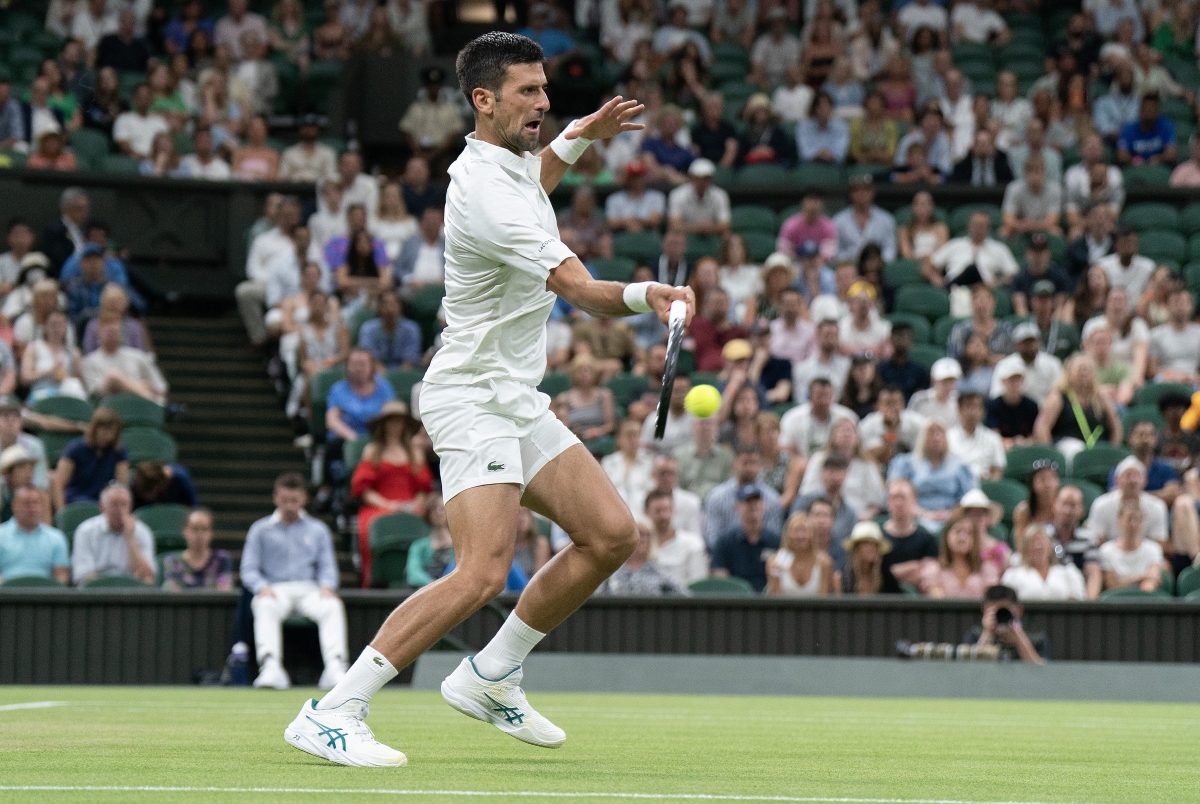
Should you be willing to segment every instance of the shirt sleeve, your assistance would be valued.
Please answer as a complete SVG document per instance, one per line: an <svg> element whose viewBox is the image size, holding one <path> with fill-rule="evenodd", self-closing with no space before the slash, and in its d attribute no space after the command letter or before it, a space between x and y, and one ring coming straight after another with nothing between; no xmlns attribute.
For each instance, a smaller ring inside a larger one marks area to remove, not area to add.
<svg viewBox="0 0 1200 804"><path fill-rule="evenodd" d="M371 461L363 459L359 461L353 473L351 481L351 497L356 498L362 497L366 490L373 488L377 477L377 468Z"/></svg>
<svg viewBox="0 0 1200 804"><path fill-rule="evenodd" d="M156 550L155 538L149 528L142 523L138 523L135 527L135 535L138 546L142 554L142 558L147 561L157 575Z"/></svg>
<svg viewBox="0 0 1200 804"><path fill-rule="evenodd" d="M240 567L240 573L243 586L255 594L265 587L270 585L260 572L261 552L261 533L259 527L252 526L247 535L243 550Z"/></svg>
<svg viewBox="0 0 1200 804"><path fill-rule="evenodd" d="M474 197L471 213L473 228L477 234L474 240L477 251L480 255L534 276L543 281L547 279L551 271L574 254L558 237L540 224L537 212L511 185L509 179L497 180L493 177Z"/></svg>
<svg viewBox="0 0 1200 804"><path fill-rule="evenodd" d="M95 571L95 563L91 548L90 530L82 524L75 531L73 542L71 560L73 580L77 583L82 579Z"/></svg>
<svg viewBox="0 0 1200 804"><path fill-rule="evenodd" d="M65 536L58 530L53 530L54 545L51 557L51 566L57 568L70 566L70 561L67 548L67 542Z"/></svg>
<svg viewBox="0 0 1200 804"><path fill-rule="evenodd" d="M322 532L317 559L317 580L320 586L337 590L339 579L337 564L333 548L332 535L327 527L322 522L320 526Z"/></svg>

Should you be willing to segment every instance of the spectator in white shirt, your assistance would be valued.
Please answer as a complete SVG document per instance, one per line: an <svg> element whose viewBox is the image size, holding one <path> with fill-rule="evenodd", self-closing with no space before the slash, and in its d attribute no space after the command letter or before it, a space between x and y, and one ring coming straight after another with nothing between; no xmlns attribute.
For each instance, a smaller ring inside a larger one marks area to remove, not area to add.
<svg viewBox="0 0 1200 804"><path fill-rule="evenodd" d="M641 510L645 502L646 495L653 486L652 474L654 459L652 455L641 449L641 425L636 419L625 418L616 432L616 451L604 457L601 461L601 466L630 510L635 513Z"/></svg>
<svg viewBox="0 0 1200 804"><path fill-rule="evenodd" d="M1116 537L1104 543L1099 551L1105 590L1131 586L1135 586L1145 592L1156 592L1162 584L1162 574L1168 567L1161 548L1156 542L1145 538L1144 529L1145 514L1143 508L1135 501L1122 501L1116 513L1117 533Z"/></svg>
<svg viewBox="0 0 1200 804"><path fill-rule="evenodd" d="M751 52L751 70L747 78L749 82L759 84L764 90L783 83L788 69L800 66L801 50L801 43L799 39L788 32L787 11L781 7L771 8L766 17L769 30L757 39Z"/></svg>
<svg viewBox="0 0 1200 804"><path fill-rule="evenodd" d="M944 357L935 361L930 370L931 388L916 391L910 398L907 409L918 414L924 419L939 421L947 430L959 424L957 385L962 375L961 368L956 358Z"/></svg>
<svg viewBox="0 0 1200 804"><path fill-rule="evenodd" d="M182 158L180 162L180 171L190 178L214 180L229 180L232 174L229 164L214 152L211 129L207 126L197 125L192 136L192 153Z"/></svg>
<svg viewBox="0 0 1200 804"><path fill-rule="evenodd" d="M1150 280L1156 267L1154 260L1137 254L1139 242L1137 231L1130 226L1123 226L1117 232L1114 242L1114 253L1099 260L1097 264L1104 269L1109 278L1111 286L1125 288L1131 301L1140 299Z"/></svg>
<svg viewBox="0 0 1200 804"><path fill-rule="evenodd" d="M903 391L893 386L885 386L880 392L876 402L877 410L865 417L859 425L859 434L862 440L862 447L879 466L888 466L891 460L898 454L910 452L914 449L925 425L925 419L918 414L905 409Z"/></svg>
<svg viewBox="0 0 1200 804"><path fill-rule="evenodd" d="M1024 178L1026 161L1033 155L1040 155L1045 169L1045 181L1052 185L1061 185L1063 178L1062 158L1058 151L1046 144L1046 126L1039 117L1033 117L1026 125L1024 142L1015 144L1007 150L1007 158L1015 180Z"/></svg>
<svg viewBox="0 0 1200 804"><path fill-rule="evenodd" d="M859 419L852 410L834 402L833 386L827 378L818 377L813 379L807 389L808 401L787 411L780 421L780 447L794 457L805 458L826 446L831 436L833 426L840 418L847 418L856 423Z"/></svg>
<svg viewBox="0 0 1200 804"><path fill-rule="evenodd" d="M727 236L730 230L731 213L729 196L723 188L713 186L715 166L709 159L700 158L694 160L688 168L689 181L671 191L668 200L668 217L670 229L680 228L691 234Z"/></svg>
<svg viewBox="0 0 1200 804"><path fill-rule="evenodd" d="M136 87L133 94L133 109L118 116L113 127L113 138L123 154L141 161L149 157L154 139L157 134L170 131L169 123L161 114L149 112L152 96L148 85L143 83Z"/></svg>
<svg viewBox="0 0 1200 804"><path fill-rule="evenodd" d="M1010 249L1003 243L990 237L990 218L986 212L978 211L971 215L968 221L967 235L952 239L924 260L921 273L935 286L973 285L982 282L992 287L1004 285L1019 271L1019 267Z"/></svg>
<svg viewBox="0 0 1200 804"><path fill-rule="evenodd" d="M122 345L124 326L120 320L101 323L98 328L100 348L90 353L81 362L81 372L84 385L89 394L104 396L122 393L135 394L162 405L166 402L167 383L149 355L143 351Z"/></svg>
<svg viewBox="0 0 1200 804"><path fill-rule="evenodd" d="M379 186L374 178L362 172L362 158L357 151L346 151L340 155L337 165L337 183L341 187L343 208L348 208L352 205L361 204L368 213L368 227L372 226L378 206ZM318 197L318 210L323 209L324 199ZM329 268L336 269L337 265Z"/></svg>
<svg viewBox="0 0 1200 804"><path fill-rule="evenodd" d="M658 455L654 460L652 478L653 486L647 494L657 491L664 491L670 493L673 501L674 512L672 523L678 530L701 534L702 512L702 502L699 496L679 486L680 471L677 459L670 455Z"/></svg>
<svg viewBox="0 0 1200 804"><path fill-rule="evenodd" d="M657 230L662 224L666 208L666 197L660 190L646 188L646 178L647 170L644 163L638 160L629 163L625 169L625 188L608 196L605 205L606 221L611 231L618 232L637 232L649 230Z"/></svg>
<svg viewBox="0 0 1200 804"><path fill-rule="evenodd" d="M77 9L71 20L70 37L81 42L90 55L89 64L94 58L94 53L102 36L117 32L119 25L118 3L104 0L88 0L86 7Z"/></svg>
<svg viewBox="0 0 1200 804"><path fill-rule="evenodd" d="M938 101L944 118L951 129L952 157L955 163L965 157L971 148L974 136L976 123L973 108L973 97L965 91L963 74L956 69L950 69L943 78L943 90Z"/></svg>
<svg viewBox="0 0 1200 804"><path fill-rule="evenodd" d="M319 194L320 202L317 209L308 219L308 226L311 236L311 245L309 259L317 261L327 273L330 269L325 263L324 251L330 240L347 234L346 205L343 200L344 195L340 183L336 180L327 180L319 185Z"/></svg>
<svg viewBox="0 0 1200 804"><path fill-rule="evenodd" d="M1053 539L1043 524L1032 524L1025 530L1024 547L1020 565L1011 567L1004 572L1001 582L1015 590L1022 601L1037 600L1085 600L1088 596L1083 574L1073 561L1060 562L1056 560Z"/></svg>
<svg viewBox="0 0 1200 804"><path fill-rule="evenodd" d="M318 118L315 114L307 114L302 118L298 132L298 142L284 149L281 155L279 178L286 181L315 182L319 184L324 181L336 179L337 154L331 147L318 141L320 130Z"/></svg>
<svg viewBox="0 0 1200 804"><path fill-rule="evenodd" d="M1006 189L1002 205L1002 222L999 233L1003 238L1010 238L1020 234L1028 235L1034 232L1043 232L1062 236L1060 221L1062 205L1062 192L1060 186L1047 180L1045 163L1039 153L1033 153L1024 163L1024 178L1013 181Z"/></svg>
<svg viewBox="0 0 1200 804"><path fill-rule="evenodd" d="M942 6L934 4L929 0L912 0L902 8L897 16L898 26L903 33L904 41L911 42L918 29L929 28L937 34L940 42L945 44L949 19L946 11Z"/></svg>
<svg viewBox="0 0 1200 804"><path fill-rule="evenodd" d="M1200 367L1200 324L1191 321L1193 308L1192 294L1187 287L1180 285L1171 290L1167 302L1168 322L1150 330L1149 351L1149 374L1159 381L1196 384Z"/></svg>
<svg viewBox="0 0 1200 804"><path fill-rule="evenodd" d="M1011 37L1011 32L1004 20L991 6L990 0L961 0L955 7L950 17L955 41L962 42L986 43L994 45L1004 45Z"/></svg>
<svg viewBox="0 0 1200 804"><path fill-rule="evenodd" d="M807 359L815 348L816 330L812 322L802 317L804 310L803 298L799 291L792 287L787 287L779 294L778 316L769 323L770 339L769 351L772 356L797 363Z"/></svg>
<svg viewBox="0 0 1200 804"><path fill-rule="evenodd" d="M839 319L839 348L842 354L849 356L866 353L880 362L891 357L891 322L881 318L875 305L876 293L873 285L862 280L853 282L848 291L847 312Z"/></svg>
<svg viewBox="0 0 1200 804"><path fill-rule="evenodd" d="M268 31L265 19L261 15L248 10L248 0L228 0L228 14L217 21L214 31L214 45L228 47L235 61L240 61L244 56L242 49L243 35L249 32L265 43L268 39Z"/></svg>
<svg viewBox="0 0 1200 804"><path fill-rule="evenodd" d="M286 197L280 204L277 214L277 225L255 237L251 244L246 266L246 280L238 284L235 293L240 313L252 343L260 345L266 342L267 334L264 316L271 262L278 254L291 254L295 248L293 234L300 222L300 201L294 197Z"/></svg>
<svg viewBox="0 0 1200 804"><path fill-rule="evenodd" d="M405 295L411 295L427 285L445 283L445 240L443 232L444 212L440 206L428 206L422 212L418 225L418 233L407 239L402 245L394 267L396 283L402 286Z"/></svg>
<svg viewBox="0 0 1200 804"><path fill-rule="evenodd" d="M780 120L786 123L795 124L808 117L809 111L815 96L815 91L803 81L803 70L798 65L787 68L784 83L775 89L771 97L771 109Z"/></svg>
<svg viewBox="0 0 1200 804"><path fill-rule="evenodd" d="M680 529L674 523L674 495L668 490L656 490L648 493L644 501L644 514L652 525L651 540L651 559L657 567L683 586L706 577L709 571L709 560L704 541L698 532Z"/></svg>
<svg viewBox="0 0 1200 804"><path fill-rule="evenodd" d="M805 360L795 365L793 372L793 385L796 402L806 401L809 387L813 380L819 377L827 378L832 385L834 398L840 398L850 367L850 358L840 353L839 325L836 319L824 319L817 324L817 350Z"/></svg>
<svg viewBox="0 0 1200 804"><path fill-rule="evenodd" d="M948 430L947 436L950 452L971 469L979 480L999 480L1002 476L1007 464L1006 454L1000 434L982 425L985 409L983 396L972 391L958 394L957 402L959 422Z"/></svg>

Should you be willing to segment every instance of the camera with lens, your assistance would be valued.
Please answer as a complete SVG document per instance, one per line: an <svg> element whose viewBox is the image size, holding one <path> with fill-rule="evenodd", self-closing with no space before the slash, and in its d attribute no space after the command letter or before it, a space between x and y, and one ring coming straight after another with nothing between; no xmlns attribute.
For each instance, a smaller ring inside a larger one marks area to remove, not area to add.
<svg viewBox="0 0 1200 804"><path fill-rule="evenodd" d="M1001 606L995 610L995 619L997 626L1006 625L1011 625L1015 618L1012 609L1006 606Z"/></svg>

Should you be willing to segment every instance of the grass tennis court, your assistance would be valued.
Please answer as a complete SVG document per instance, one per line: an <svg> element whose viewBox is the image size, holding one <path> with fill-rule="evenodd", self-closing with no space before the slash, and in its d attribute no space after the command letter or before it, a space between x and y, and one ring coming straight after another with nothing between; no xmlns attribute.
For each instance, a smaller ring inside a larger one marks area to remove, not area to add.
<svg viewBox="0 0 1200 804"><path fill-rule="evenodd" d="M408 769L366 770L327 765L285 745L280 735L303 701L304 692L182 688L92 687L0 687L0 801L91 802L410 802L644 801L977 802L1196 802L1200 788L1200 705L1182 705L977 701L531 694L531 702L568 731L568 743L557 751L532 748L450 710L434 692L385 691L376 697L370 722L379 738L408 753ZM113 789L130 787L183 788L172 790Z"/></svg>

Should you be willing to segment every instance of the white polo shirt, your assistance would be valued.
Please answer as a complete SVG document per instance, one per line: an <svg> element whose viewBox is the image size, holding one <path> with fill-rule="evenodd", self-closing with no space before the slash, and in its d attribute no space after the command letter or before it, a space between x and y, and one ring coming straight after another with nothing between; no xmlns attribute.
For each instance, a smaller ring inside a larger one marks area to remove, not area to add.
<svg viewBox="0 0 1200 804"><path fill-rule="evenodd" d="M1109 543L1120 537L1117 515L1121 504L1121 491L1118 489L1099 495L1092 504L1086 525L1102 542ZM1143 522L1141 534L1145 540L1156 542L1163 542L1169 539L1168 516L1166 505L1162 500L1146 492L1142 492L1139 497L1139 505L1143 514Z"/></svg>
<svg viewBox="0 0 1200 804"><path fill-rule="evenodd" d="M1055 386L1062 372L1062 364L1059 359L1043 351L1039 351L1032 365L1026 364L1020 354L1014 353L1007 356L996 364L988 397L993 398L1003 395L1004 389L1001 377L1005 376L1005 370L1011 365L1018 365L1024 370L1024 396L1036 401L1040 404Z"/></svg>
<svg viewBox="0 0 1200 804"><path fill-rule="evenodd" d="M144 156L149 156L155 135L164 132L169 132L170 128L165 118L161 114L151 113L143 116L133 111L123 113L115 119L113 129L113 139L117 142L127 142L135 153Z"/></svg>
<svg viewBox="0 0 1200 804"><path fill-rule="evenodd" d="M550 271L575 254L560 241L555 211L540 182L541 158L524 153L520 155L476 139L473 133L466 137L466 148L449 168L450 181L445 206L445 314L447 325L442 334L443 345L434 358L424 379L428 383L464 385L505 378L536 387L545 373L546 323L557 296L545 288Z"/></svg>
<svg viewBox="0 0 1200 804"><path fill-rule="evenodd" d="M1007 280L1018 273L1019 267L1011 251L1007 245L989 237L981 245L977 245L968 237L964 236L952 239L935 252L930 258L935 267L939 268L948 282L956 277L972 264L976 266L982 279L989 284Z"/></svg>
<svg viewBox="0 0 1200 804"><path fill-rule="evenodd" d="M1146 288L1156 267L1156 263L1150 258L1135 254L1132 258L1128 266L1122 265L1118 254L1111 254L1101 259L1097 264L1104 269L1112 286L1125 288L1132 303L1139 298Z"/></svg>
<svg viewBox="0 0 1200 804"><path fill-rule="evenodd" d="M968 435L961 425L956 425L947 430L947 440L950 453L968 466L977 477L984 480L989 479L991 469L996 468L1003 470L1007 464L1006 455L1001 437L996 432L980 424L976 426L973 434Z"/></svg>

